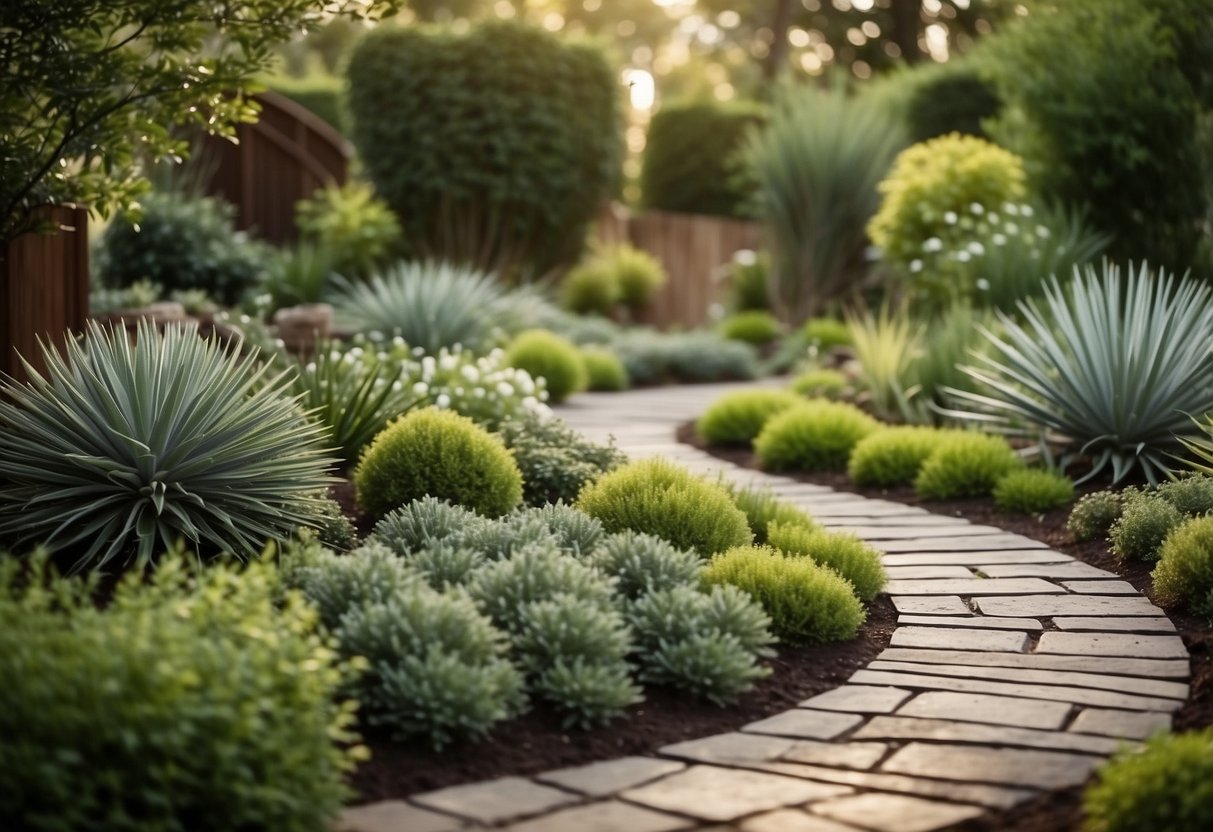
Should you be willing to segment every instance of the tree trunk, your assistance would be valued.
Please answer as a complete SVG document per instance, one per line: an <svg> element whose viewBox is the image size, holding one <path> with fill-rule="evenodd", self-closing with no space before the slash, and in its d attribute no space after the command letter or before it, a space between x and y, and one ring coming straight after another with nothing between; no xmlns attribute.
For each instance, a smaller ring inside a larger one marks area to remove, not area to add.
<svg viewBox="0 0 1213 832"><path fill-rule="evenodd" d="M921 14L921 0L891 0L891 10L893 22L891 38L900 48L903 59L908 63L913 64L919 62L923 56L918 43L918 39L922 25Z"/></svg>
<svg viewBox="0 0 1213 832"><path fill-rule="evenodd" d="M771 81L776 79L785 70L788 54L788 34L791 21L793 0L775 0L774 12L771 27L773 34L772 42L763 68L766 80Z"/></svg>

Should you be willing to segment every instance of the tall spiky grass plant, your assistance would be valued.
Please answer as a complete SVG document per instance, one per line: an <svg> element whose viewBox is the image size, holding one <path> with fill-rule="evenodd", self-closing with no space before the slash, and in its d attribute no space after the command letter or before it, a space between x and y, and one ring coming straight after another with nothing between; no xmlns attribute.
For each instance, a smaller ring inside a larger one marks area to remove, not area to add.
<svg viewBox="0 0 1213 832"><path fill-rule="evenodd" d="M919 402L920 385L917 380L916 365L924 350L925 329L923 324L912 317L905 306L895 307L885 304L876 315L869 310L847 314L846 321L856 359L860 366L858 383L863 395L862 403L883 421L916 422L930 421L929 412Z"/></svg>

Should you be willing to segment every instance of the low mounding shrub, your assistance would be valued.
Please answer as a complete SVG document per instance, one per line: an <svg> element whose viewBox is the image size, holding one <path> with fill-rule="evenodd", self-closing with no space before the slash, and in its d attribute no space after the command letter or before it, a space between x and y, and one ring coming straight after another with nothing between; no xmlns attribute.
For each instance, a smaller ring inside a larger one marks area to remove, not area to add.
<svg viewBox="0 0 1213 832"><path fill-rule="evenodd" d="M1121 516L1110 526L1109 537L1112 552L1122 559L1148 561L1158 560L1160 547L1169 534L1183 523L1183 515L1170 503L1149 492L1126 493Z"/></svg>
<svg viewBox="0 0 1213 832"><path fill-rule="evenodd" d="M295 206L295 219L302 238L321 247L331 255L334 270L348 278L365 277L384 264L399 245L400 227L390 208L364 183L350 182L340 186L333 185L315 192L311 198L298 201Z"/></svg>
<svg viewBox="0 0 1213 832"><path fill-rule="evenodd" d="M373 440L364 453L354 473L357 503L371 516L381 518L393 509L425 496L447 499L490 517L500 516L516 506L522 499L522 477L515 460L499 438L476 425L472 420L449 411L426 408L413 411L393 422Z"/></svg>
<svg viewBox="0 0 1213 832"><path fill-rule="evenodd" d="M737 312L721 322L719 328L722 335L729 340L740 341L761 347L776 341L781 335L782 328L778 320L768 312L760 310Z"/></svg>
<svg viewBox="0 0 1213 832"><path fill-rule="evenodd" d="M593 258L572 268L562 280L560 290L563 304L568 310L581 315L595 315L608 316L620 300L621 289L616 275L605 262Z"/></svg>
<svg viewBox="0 0 1213 832"><path fill-rule="evenodd" d="M773 523L769 528L768 541L770 546L786 555L806 555L819 565L831 568L851 584L857 596L863 601L871 601L885 586L887 579L879 551L852 535L777 523Z"/></svg>
<svg viewBox="0 0 1213 832"><path fill-rule="evenodd" d="M633 599L647 593L662 591L679 586L695 586L702 568L702 560L694 551L679 549L659 537L627 531L608 536L590 555L590 562L605 574L616 579L616 591L627 598Z"/></svg>
<svg viewBox="0 0 1213 832"><path fill-rule="evenodd" d="M579 352L574 345L558 335L545 330L528 330L519 334L507 348L505 358L507 365L527 371L533 378L544 378L551 402L560 403L570 395L585 388L586 382L586 372Z"/></svg>
<svg viewBox="0 0 1213 832"><path fill-rule="evenodd" d="M579 557L589 556L603 540L605 535L602 524L596 519L569 505L560 502L521 510L512 515L542 522L561 548L565 551Z"/></svg>
<svg viewBox="0 0 1213 832"><path fill-rule="evenodd" d="M915 66L906 112L911 141L920 142L953 133L985 137L981 121L998 115L1002 102L997 90L973 62L951 60L942 65L930 61Z"/></svg>
<svg viewBox="0 0 1213 832"><path fill-rule="evenodd" d="M1122 493L1109 490L1103 490L1088 494L1080 498L1072 510L1067 521L1067 528L1076 542L1085 542L1107 534L1114 522L1120 517L1123 507Z"/></svg>
<svg viewBox="0 0 1213 832"><path fill-rule="evenodd" d="M1070 479L1056 472L1039 469L1027 469L1008 473L997 482L993 491L994 503L1000 512L1038 513L1061 507L1074 500L1074 484Z"/></svg>
<svg viewBox="0 0 1213 832"><path fill-rule="evenodd" d="M748 249L743 249L734 253L728 265L727 289L728 293L728 308L736 312L755 310L770 311L770 304L767 289L767 283L770 265L768 256L764 253L757 253Z"/></svg>
<svg viewBox="0 0 1213 832"><path fill-rule="evenodd" d="M398 555L402 557L443 542L458 541L469 527L482 523L483 519L473 511L460 505L452 505L449 501L429 496L425 496L408 502L389 512L376 524L373 534L375 540L385 545Z"/></svg>
<svg viewBox="0 0 1213 832"><path fill-rule="evenodd" d="M950 437L948 433L924 427L908 426L897 426L878 430L858 442L852 450L848 463L848 474L856 485L867 487L891 487L913 483L923 463Z"/></svg>
<svg viewBox="0 0 1213 832"><path fill-rule="evenodd" d="M836 318L828 317L818 317L807 320L802 326L801 333L808 346L815 347L822 352L828 352L837 347L846 347L852 344L851 330L845 322Z"/></svg>
<svg viewBox="0 0 1213 832"><path fill-rule="evenodd" d="M583 490L577 502L577 507L600 520L608 532L631 530L661 537L681 549L691 549L704 556L750 542L751 536L746 517L734 504L723 488L696 477L685 469L661 459L649 459L628 464L606 474Z"/></svg>
<svg viewBox="0 0 1213 832"><path fill-rule="evenodd" d="M768 487L740 487L721 481L732 497L735 505L745 513L756 544L766 543L770 527L774 524L812 529L818 527L809 514L791 503L777 499Z"/></svg>
<svg viewBox="0 0 1213 832"><path fill-rule="evenodd" d="M534 602L551 600L561 596L570 596L587 605L608 609L612 604L614 587L612 581L592 567L563 553L554 545L539 544L523 547L506 558L491 563L476 572L469 583L468 590L479 606L499 626L511 633L517 633L523 625L526 608Z"/></svg>
<svg viewBox="0 0 1213 832"><path fill-rule="evenodd" d="M633 384L639 385L672 382L702 382L752 379L758 375L757 353L751 345L726 340L712 332L660 333L647 330L630 330L616 340L613 347L626 368Z"/></svg>
<svg viewBox="0 0 1213 832"><path fill-rule="evenodd" d="M1159 562L1152 572L1155 594L1164 605L1173 606L1182 605L1213 620L1213 517L1199 517L1188 520L1169 534L1160 550Z"/></svg>
<svg viewBox="0 0 1213 832"><path fill-rule="evenodd" d="M749 444L762 430L765 424L774 416L803 403L803 399L792 392L778 389L756 389L727 393L714 401L696 423L696 432L707 442L714 445L737 444Z"/></svg>
<svg viewBox="0 0 1213 832"><path fill-rule="evenodd" d="M617 355L609 349L601 347L587 347L581 349L580 355L586 374L587 383L585 388L591 391L619 391L626 390L630 384L627 370Z"/></svg>
<svg viewBox="0 0 1213 832"><path fill-rule="evenodd" d="M295 592L276 600L278 580L268 562L255 562L239 573L224 563L196 571L181 556L162 557L150 577L133 573L120 581L103 610L95 604L96 579L64 580L49 570L41 557L27 564L5 555L0 560L0 725L0 828L41 832L90 829L267 829L315 832L326 828L349 794L342 782L365 751L352 733L353 707L339 703L341 685L352 675L317 631L317 614Z"/></svg>
<svg viewBox="0 0 1213 832"><path fill-rule="evenodd" d="M1213 731L1207 730L1182 734L1164 734L1150 739L1144 750L1127 748L1098 770L1096 782L1087 788L1082 798L1087 820L1084 828L1090 832L1151 832L1156 829L1171 832L1201 832L1213 826Z"/></svg>
<svg viewBox="0 0 1213 832"><path fill-rule="evenodd" d="M516 461L523 475L523 497L527 505L538 506L561 500L571 503L587 484L626 461L626 457L612 443L603 445L590 442L558 418L529 414L521 418L507 422L501 426L499 434Z"/></svg>
<svg viewBox="0 0 1213 832"><path fill-rule="evenodd" d="M1175 506L1182 514L1192 517L1206 515L1213 511L1213 477L1201 474L1192 474L1172 481L1159 484L1155 490L1156 495Z"/></svg>
<svg viewBox="0 0 1213 832"><path fill-rule="evenodd" d="M386 601L419 585L420 581L404 559L382 544L370 543L348 554L338 555L314 543L305 543L286 546L284 561L291 584L300 588L318 610L324 623L331 629L336 629L345 615L355 607Z"/></svg>
<svg viewBox="0 0 1213 832"><path fill-rule="evenodd" d="M953 436L931 454L922 465L913 483L917 494L924 499L943 500L990 495L999 480L1012 471L1022 466L1022 462L1004 438L990 435L965 433Z"/></svg>
<svg viewBox="0 0 1213 832"><path fill-rule="evenodd" d="M754 449L763 467L775 471L797 470L823 471L844 469L855 445L878 428L879 422L850 404L820 400L811 400L770 418L754 441Z"/></svg>
<svg viewBox="0 0 1213 832"><path fill-rule="evenodd" d="M625 244L603 249L595 257L614 274L614 279L619 288L619 300L634 313L640 312L647 306L656 292L666 284L668 277L661 262L647 252Z"/></svg>
<svg viewBox="0 0 1213 832"><path fill-rule="evenodd" d="M853 638L865 617L863 608L850 583L830 569L820 566L809 558L785 555L765 547L742 546L714 556L705 569L702 580L706 586L734 585L759 602L771 619L774 631L783 640L793 644L815 645Z"/></svg>
<svg viewBox="0 0 1213 832"><path fill-rule="evenodd" d="M792 380L790 387L793 392L808 398L821 398L835 400L842 396L848 385L847 377L838 371L827 369L811 369L801 373Z"/></svg>

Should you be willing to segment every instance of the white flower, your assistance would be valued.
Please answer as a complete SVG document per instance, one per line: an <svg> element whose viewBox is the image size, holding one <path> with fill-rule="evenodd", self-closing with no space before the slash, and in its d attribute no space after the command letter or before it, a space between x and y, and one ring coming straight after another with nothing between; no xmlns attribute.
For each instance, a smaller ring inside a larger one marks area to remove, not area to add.
<svg viewBox="0 0 1213 832"><path fill-rule="evenodd" d="M1033 217L1034 212L1031 206L1026 204L1021 206L1021 214L1025 217Z"/></svg>
<svg viewBox="0 0 1213 832"><path fill-rule="evenodd" d="M992 212L987 215L987 220L991 225L999 223L999 218L998 214Z"/></svg>
<svg viewBox="0 0 1213 832"><path fill-rule="evenodd" d="M944 221L949 225L955 225L958 220L958 216L955 212L951 211L947 211L944 215Z"/></svg>
<svg viewBox="0 0 1213 832"><path fill-rule="evenodd" d="M425 349L422 347L414 347L412 350L412 356L419 358L425 356Z"/></svg>
<svg viewBox="0 0 1213 832"><path fill-rule="evenodd" d="M419 381L413 385L412 390L414 394L421 396L428 394L429 387L425 382Z"/></svg>
<svg viewBox="0 0 1213 832"><path fill-rule="evenodd" d="M454 369L457 365L457 360L454 355L446 354L442 354L438 362L441 369L447 371Z"/></svg>
<svg viewBox="0 0 1213 832"><path fill-rule="evenodd" d="M1039 224L1036 228L1036 234L1043 239L1050 237L1050 232L1048 228Z"/></svg>
<svg viewBox="0 0 1213 832"><path fill-rule="evenodd" d="M504 397L508 397L514 395L514 387L507 382L503 381L497 384L496 389L498 394Z"/></svg>
<svg viewBox="0 0 1213 832"><path fill-rule="evenodd" d="M1020 212L1018 205L1009 202L1003 204L1003 212L1011 216L1018 216Z"/></svg>
<svg viewBox="0 0 1213 832"><path fill-rule="evenodd" d="M401 347L406 346L404 339L398 335L393 338L391 342L394 347Z"/></svg>
<svg viewBox="0 0 1213 832"><path fill-rule="evenodd" d="M473 397L478 398L485 398L485 392L484 388L480 387L475 387L472 391Z"/></svg>
<svg viewBox="0 0 1213 832"><path fill-rule="evenodd" d="M313 362L309 362L305 368L307 372L312 373L316 372L316 364Z"/></svg>
<svg viewBox="0 0 1213 832"><path fill-rule="evenodd" d="M985 252L985 248L979 241L974 241L968 244L967 248L970 253L976 256L982 256Z"/></svg>
<svg viewBox="0 0 1213 832"><path fill-rule="evenodd" d="M241 314L238 321L242 324L248 324L251 322L251 318L246 314Z"/></svg>
<svg viewBox="0 0 1213 832"><path fill-rule="evenodd" d="M398 381L394 381L391 388L393 392L398 392L402 390L403 386L402 382Z"/></svg>
<svg viewBox="0 0 1213 832"><path fill-rule="evenodd" d="M523 397L521 401L522 407L529 409L536 409L539 405L539 401L533 396Z"/></svg>
<svg viewBox="0 0 1213 832"><path fill-rule="evenodd" d="M464 387L454 387L453 394L457 397L464 397Z"/></svg>
<svg viewBox="0 0 1213 832"><path fill-rule="evenodd" d="M1019 232L1019 228L1017 224L1013 222L1008 222L1004 227L1005 232L1009 235L1014 235Z"/></svg>
<svg viewBox="0 0 1213 832"><path fill-rule="evenodd" d="M921 271L923 267L923 263L920 259L912 260L909 266L911 273L917 273Z"/></svg>
<svg viewBox="0 0 1213 832"><path fill-rule="evenodd" d="M751 266L757 262L757 255L753 250L745 249L740 249L733 256L734 261L738 264L744 266Z"/></svg>
<svg viewBox="0 0 1213 832"><path fill-rule="evenodd" d="M942 241L936 237L932 237L923 242L923 251L928 253L941 251L943 247Z"/></svg>
<svg viewBox="0 0 1213 832"><path fill-rule="evenodd" d="M995 246L1003 246L1006 242L1006 236L1000 233L996 233L992 235L991 240Z"/></svg>
<svg viewBox="0 0 1213 832"><path fill-rule="evenodd" d="M984 278L979 278L976 282L976 288L980 291L988 291L990 287L990 284L988 280Z"/></svg>
<svg viewBox="0 0 1213 832"><path fill-rule="evenodd" d="M985 209L980 203L974 202L969 206L971 212L975 215L982 215Z"/></svg>
<svg viewBox="0 0 1213 832"><path fill-rule="evenodd" d="M441 409L449 408L451 400L447 394L443 393L438 396L435 402L436 406Z"/></svg>
<svg viewBox="0 0 1213 832"><path fill-rule="evenodd" d="M967 262L972 258L969 252L965 250L961 250L955 254L955 259L960 262Z"/></svg>
<svg viewBox="0 0 1213 832"><path fill-rule="evenodd" d="M279 349L285 349L285 341L279 338L274 341L275 346Z"/></svg>

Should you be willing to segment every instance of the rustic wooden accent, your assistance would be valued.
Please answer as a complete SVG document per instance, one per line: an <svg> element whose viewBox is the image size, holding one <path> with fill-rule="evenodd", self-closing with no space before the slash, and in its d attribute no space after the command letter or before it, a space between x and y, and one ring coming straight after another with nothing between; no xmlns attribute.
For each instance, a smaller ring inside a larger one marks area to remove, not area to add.
<svg viewBox="0 0 1213 832"><path fill-rule="evenodd" d="M0 370L22 381L26 376L19 355L40 370L44 369L38 342L39 338L61 347L69 333L82 331L88 313L89 289L89 265L87 231L88 212L84 209L68 206L48 206L37 211L37 216L59 230L49 233L29 232L10 241L0 250Z"/></svg>
<svg viewBox="0 0 1213 832"><path fill-rule="evenodd" d="M352 151L348 143L334 128L302 106L276 93L264 92L255 96L262 108L258 122L238 125L236 143L213 137L204 139L204 153L214 161L215 171L208 188L209 194L221 196L236 207L238 227L276 244L285 244L295 240L294 206L298 200L310 196L318 189L332 183L341 184L346 180Z"/></svg>

